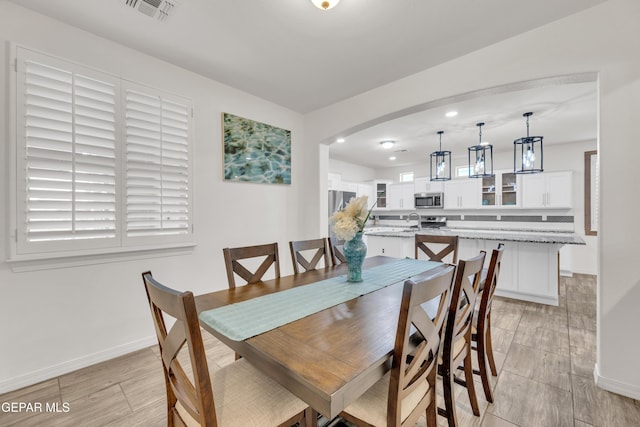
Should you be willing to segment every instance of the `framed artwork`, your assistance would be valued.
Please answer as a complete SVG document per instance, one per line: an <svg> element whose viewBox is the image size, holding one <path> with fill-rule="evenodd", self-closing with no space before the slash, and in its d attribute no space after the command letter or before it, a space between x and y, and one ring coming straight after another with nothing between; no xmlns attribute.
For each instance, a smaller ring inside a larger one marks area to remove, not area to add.
<svg viewBox="0 0 640 427"><path fill-rule="evenodd" d="M280 184L291 184L291 131L237 116L227 113L223 113L223 140L224 180L229 181Z"/></svg>

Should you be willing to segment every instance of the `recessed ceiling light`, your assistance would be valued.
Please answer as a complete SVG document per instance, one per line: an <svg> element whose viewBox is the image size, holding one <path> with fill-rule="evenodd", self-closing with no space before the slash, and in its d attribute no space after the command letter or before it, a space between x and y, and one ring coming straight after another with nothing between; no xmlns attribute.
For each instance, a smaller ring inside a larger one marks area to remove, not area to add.
<svg viewBox="0 0 640 427"><path fill-rule="evenodd" d="M396 142L391 140L381 141L380 143L384 149L391 149L394 145L395 143Z"/></svg>
<svg viewBox="0 0 640 427"><path fill-rule="evenodd" d="M456 111L450 111L445 114L446 117L451 118L457 116L458 112Z"/></svg>
<svg viewBox="0 0 640 427"><path fill-rule="evenodd" d="M343 138L339 138L335 141L338 143L340 143L340 144L345 142L345 139Z"/></svg>
<svg viewBox="0 0 640 427"><path fill-rule="evenodd" d="M391 156L390 158L389 156L389 160L396 160L396 157L395 156Z"/></svg>

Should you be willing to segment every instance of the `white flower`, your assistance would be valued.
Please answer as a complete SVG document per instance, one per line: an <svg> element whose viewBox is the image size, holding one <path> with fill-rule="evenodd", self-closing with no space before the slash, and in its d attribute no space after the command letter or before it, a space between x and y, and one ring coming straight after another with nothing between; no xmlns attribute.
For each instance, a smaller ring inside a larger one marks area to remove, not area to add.
<svg viewBox="0 0 640 427"><path fill-rule="evenodd" d="M342 209L336 212L331 216L330 220L333 225L333 231L339 239L347 241L353 239L357 232L362 232L373 207L367 211L367 196L362 196L350 200L348 204Z"/></svg>

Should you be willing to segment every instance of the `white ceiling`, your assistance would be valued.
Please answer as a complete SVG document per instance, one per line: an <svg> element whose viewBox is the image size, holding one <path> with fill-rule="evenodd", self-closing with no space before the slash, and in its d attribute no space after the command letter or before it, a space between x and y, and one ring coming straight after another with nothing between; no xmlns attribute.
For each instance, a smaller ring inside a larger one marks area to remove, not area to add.
<svg viewBox="0 0 640 427"><path fill-rule="evenodd" d="M15 3L177 65L303 114L318 109L596 5L607 0L344 0L333 9L324 12L313 5L310 0L173 0L177 4L165 22L153 19L126 5L126 0L9 0ZM596 92L594 83L577 83L549 89L535 88L507 93L493 93L470 99L452 99L452 105L433 107L347 136L346 144L332 144L330 156L374 168L399 166L420 161L437 148L437 130L444 130L443 149L454 151L454 156L466 153L466 147L478 141L476 122L484 121L483 139L493 142L495 151L512 150L512 140L526 133L522 112L534 111L531 121L532 135L544 135L546 144L594 139L596 134ZM379 144L382 139L397 139L395 150L408 150L396 154L397 160L391 163ZM460 112L456 119L444 119L444 112L454 108Z"/></svg>
<svg viewBox="0 0 640 427"><path fill-rule="evenodd" d="M428 163L430 153L439 149L439 138L436 131L442 130L442 149L452 151L452 156L467 157L467 147L479 143L478 122L484 122L482 129L482 140L493 145L494 153L513 151L513 141L526 135L526 119L521 115L526 112L534 112L530 119L530 136L543 136L545 145L595 140L597 133L597 96L596 83L592 81L567 82L572 79L550 79L557 84L540 86L526 83L518 90L501 90L497 88L488 93L463 95L445 102L438 102L438 106L425 106L425 110L406 115L371 127L345 137L345 143L333 143L330 147L330 157L376 169L409 165L419 162ZM392 149L386 151L379 143L385 140L397 141ZM447 118L444 113L454 110L459 114L452 118ZM585 76L582 80L589 80L591 76ZM390 156L395 156L396 160L389 160Z"/></svg>
<svg viewBox="0 0 640 427"><path fill-rule="evenodd" d="M126 5L126 0L10 0L15 3L162 59L301 113L306 113L374 88L601 3L606 0L343 0L333 9L326 11L318 9L308 0L171 0L177 3L168 19L162 22L151 18Z"/></svg>

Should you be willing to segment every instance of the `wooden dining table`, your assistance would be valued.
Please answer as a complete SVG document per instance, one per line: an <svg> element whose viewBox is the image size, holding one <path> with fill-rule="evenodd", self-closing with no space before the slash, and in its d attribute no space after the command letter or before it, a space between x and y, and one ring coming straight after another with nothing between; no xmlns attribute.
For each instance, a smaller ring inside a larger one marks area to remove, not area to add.
<svg viewBox="0 0 640 427"><path fill-rule="evenodd" d="M404 279L400 279L397 283L347 301L243 340L233 340L201 320L201 326L251 363L307 403L314 409L331 420L382 377L389 369L393 350L402 291ZM346 274L347 268L346 264L325 268L200 295L196 297L197 311L201 312L324 280ZM395 258L376 256L365 260L364 269L392 262ZM445 268L444 264L429 270L428 275L435 275Z"/></svg>

